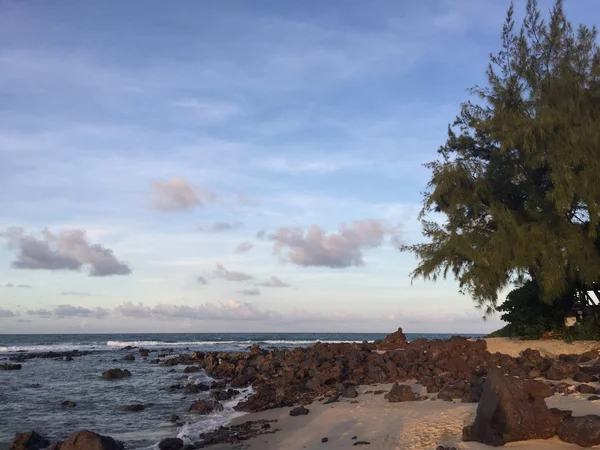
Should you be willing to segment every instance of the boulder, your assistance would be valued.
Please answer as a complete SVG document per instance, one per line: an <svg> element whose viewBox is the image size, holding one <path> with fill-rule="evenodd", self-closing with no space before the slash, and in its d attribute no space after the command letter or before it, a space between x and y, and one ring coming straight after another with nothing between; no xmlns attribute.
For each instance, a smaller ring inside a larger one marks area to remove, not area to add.
<svg viewBox="0 0 600 450"><path fill-rule="evenodd" d="M402 348L406 347L407 343L407 339L403 332L402 328L398 328L397 331L386 336L383 341L377 342L379 348L393 350L393 349Z"/></svg>
<svg viewBox="0 0 600 450"><path fill-rule="evenodd" d="M223 405L214 399L208 400L198 400L193 403L187 411L194 412L200 414L206 415L210 414L214 412L219 412L223 411Z"/></svg>
<svg viewBox="0 0 600 450"><path fill-rule="evenodd" d="M561 419L550 411L546 405L544 399L552 395L552 389L540 381L528 380L523 380L503 375L500 370L491 366L488 370L488 376L483 386L483 391L478 406L474 424L463 428L463 440L480 442L494 446L501 446L508 442L535 439L547 439L555 435Z"/></svg>
<svg viewBox="0 0 600 450"><path fill-rule="evenodd" d="M587 416L573 417L568 417L559 425L557 434L560 439L566 442L578 445L582 447L589 447L597 445L600 445L600 416L596 415L585 415Z"/></svg>
<svg viewBox="0 0 600 450"><path fill-rule="evenodd" d="M584 383L594 382L595 380L595 376L589 373L584 372L580 372L573 377L573 380L577 382Z"/></svg>
<svg viewBox="0 0 600 450"><path fill-rule="evenodd" d="M183 440L178 438L166 438L161 441L158 445L159 450L179 450L183 448Z"/></svg>
<svg viewBox="0 0 600 450"><path fill-rule="evenodd" d="M302 415L307 415L309 412L309 410L303 406L302 405L292 409L289 413L289 415L294 417Z"/></svg>
<svg viewBox="0 0 600 450"><path fill-rule="evenodd" d="M24 433L17 433L9 450L40 450L45 448L50 445L50 441L44 438L35 431Z"/></svg>
<svg viewBox="0 0 600 450"><path fill-rule="evenodd" d="M390 402L399 402L412 401L416 400L416 396L412 389L410 385L399 385L395 382L391 389L384 397Z"/></svg>
<svg viewBox="0 0 600 450"><path fill-rule="evenodd" d="M83 430L81 431L75 432L65 441L61 443L57 449L62 450L124 450L124 446L121 442L117 441L110 437L101 435L87 430Z"/></svg>
<svg viewBox="0 0 600 450"><path fill-rule="evenodd" d="M135 360L135 356L133 354L129 353L123 357L123 360L129 361L133 361Z"/></svg>
<svg viewBox="0 0 600 450"><path fill-rule="evenodd" d="M63 402L62 401L61 406L66 407L67 407L71 408L76 406L76 402L68 400L67 400Z"/></svg>
<svg viewBox="0 0 600 450"><path fill-rule="evenodd" d="M576 362L560 360L555 360L548 369L546 373L546 378L550 380L557 380L570 379L577 375L580 371L580 367Z"/></svg>
<svg viewBox="0 0 600 450"><path fill-rule="evenodd" d="M123 370L119 368L114 368L116 369L110 369L104 372L103 371L102 377L108 379L120 379L124 378L129 377L132 375L127 369Z"/></svg>
<svg viewBox="0 0 600 450"><path fill-rule="evenodd" d="M194 366L193 365L185 367L184 372L185 373L194 373L200 371L202 368L199 366Z"/></svg>
<svg viewBox="0 0 600 450"><path fill-rule="evenodd" d="M354 398L358 397L358 393L355 387L353 386L349 386L345 388L342 393L341 396L347 398Z"/></svg>
<svg viewBox="0 0 600 450"><path fill-rule="evenodd" d="M212 395L215 400L222 401L226 401L240 394L240 391L233 389L229 389L225 390L216 390L212 392Z"/></svg>
<svg viewBox="0 0 600 450"><path fill-rule="evenodd" d="M596 389L592 386L587 384L580 384L574 389L580 393L585 394L594 394L596 393Z"/></svg>
<svg viewBox="0 0 600 450"><path fill-rule="evenodd" d="M11 370L20 370L22 369L22 365L20 364L2 363L4 364L0 364L0 370L8 371Z"/></svg>
<svg viewBox="0 0 600 450"><path fill-rule="evenodd" d="M150 350L143 348L141 348L138 350L141 357L148 357L150 353Z"/></svg>
<svg viewBox="0 0 600 450"><path fill-rule="evenodd" d="M131 412L137 412L142 411L146 409L146 406L142 404L132 404L130 405L126 405L122 407L123 412L124 411Z"/></svg>

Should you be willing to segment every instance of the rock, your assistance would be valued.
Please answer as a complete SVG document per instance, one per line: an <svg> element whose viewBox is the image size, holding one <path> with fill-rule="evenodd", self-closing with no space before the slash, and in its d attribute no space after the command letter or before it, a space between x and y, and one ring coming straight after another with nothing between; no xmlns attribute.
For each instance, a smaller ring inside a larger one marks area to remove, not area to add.
<svg viewBox="0 0 600 450"><path fill-rule="evenodd" d="M347 398L354 398L358 397L358 393L355 387L353 386L349 386L345 388L342 393L341 396Z"/></svg>
<svg viewBox="0 0 600 450"><path fill-rule="evenodd" d="M240 394L240 391L232 389L229 389L225 390L216 390L212 392L212 394L213 398L219 401L224 401L229 400L234 397Z"/></svg>
<svg viewBox="0 0 600 450"><path fill-rule="evenodd" d="M454 383L449 383L444 386L438 394L436 398L446 401L451 401L454 399L461 399L466 393L470 386L466 381L462 380Z"/></svg>
<svg viewBox="0 0 600 450"><path fill-rule="evenodd" d="M76 403L73 401L67 400L63 402L62 401L61 406L66 407L67 407L71 408L76 406Z"/></svg>
<svg viewBox="0 0 600 450"><path fill-rule="evenodd" d="M594 394L596 393L596 389L593 386L585 384L580 384L574 389L578 392L584 394Z"/></svg>
<svg viewBox="0 0 600 450"><path fill-rule="evenodd" d="M40 450L45 448L50 445L50 441L44 438L35 431L24 433L17 433L9 450Z"/></svg>
<svg viewBox="0 0 600 450"><path fill-rule="evenodd" d="M170 422L174 423L180 420L179 416L173 413L172 413L170 417Z"/></svg>
<svg viewBox="0 0 600 450"><path fill-rule="evenodd" d="M323 404L330 404L336 402L337 402L341 395L341 393L336 393L324 401Z"/></svg>
<svg viewBox="0 0 600 450"><path fill-rule="evenodd" d="M186 385L186 391L190 393L195 393L208 391L211 390L209 386L203 383L199 383L195 384L194 383L190 383Z"/></svg>
<svg viewBox="0 0 600 450"><path fill-rule="evenodd" d="M184 373L194 373L200 371L202 368L199 366L188 366L184 368Z"/></svg>
<svg viewBox="0 0 600 450"><path fill-rule="evenodd" d="M366 445L370 445L370 442L364 441L358 441L354 443L353 442L353 446L359 446Z"/></svg>
<svg viewBox="0 0 600 450"><path fill-rule="evenodd" d="M61 450L124 450L124 447L122 443L117 441L110 437L101 435L87 430L83 430L74 433L58 447Z"/></svg>
<svg viewBox="0 0 600 450"><path fill-rule="evenodd" d="M550 380L560 380L573 378L575 376L580 372L580 368L578 364L574 362L570 362L561 360L556 360L552 362L550 367L546 373L546 378Z"/></svg>
<svg viewBox="0 0 600 450"><path fill-rule="evenodd" d="M141 357L148 357L150 353L150 350L144 348L140 348L138 351Z"/></svg>
<svg viewBox="0 0 600 450"><path fill-rule="evenodd" d="M587 400L590 401L600 400L600 396L596 395L593 395L589 397L588 396Z"/></svg>
<svg viewBox="0 0 600 450"><path fill-rule="evenodd" d="M124 411L133 412L137 412L142 411L146 409L146 406L142 404L132 404L130 405L126 405L122 407L123 412Z"/></svg>
<svg viewBox="0 0 600 450"><path fill-rule="evenodd" d="M126 354L123 358L123 360L130 361L131 361L135 360L135 356L133 354L129 353L130 354Z"/></svg>
<svg viewBox="0 0 600 450"><path fill-rule="evenodd" d="M161 441L158 445L159 450L179 450L183 448L183 440L178 438L166 438Z"/></svg>
<svg viewBox="0 0 600 450"><path fill-rule="evenodd" d="M8 371L11 370L21 370L23 365L19 364L3 363L5 364L0 364L0 370Z"/></svg>
<svg viewBox="0 0 600 450"><path fill-rule="evenodd" d="M399 402L412 401L416 400L416 395L412 390L411 386L407 385L399 385L395 382L391 389L384 397L390 402Z"/></svg>
<svg viewBox="0 0 600 450"><path fill-rule="evenodd" d="M552 390L546 385L539 381L519 379L505 376L496 367L489 367L488 376L483 386L483 392L479 402L474 423L463 429L463 440L480 442L494 446L501 446L508 442L533 439L547 439L555 435L560 419L547 408L544 399L552 395Z"/></svg>
<svg viewBox="0 0 600 450"><path fill-rule="evenodd" d="M322 438L321 442L324 443L328 442L328 438L327 437L323 437L325 438Z"/></svg>
<svg viewBox="0 0 600 450"><path fill-rule="evenodd" d="M383 349L387 349L391 350L399 348L403 348L407 345L407 341L406 337L403 332L402 328L398 328L397 331L388 335L381 341L376 343L378 348Z"/></svg>
<svg viewBox="0 0 600 450"><path fill-rule="evenodd" d="M69 355L64 357L64 361L65 361L69 362L74 360L75 359L71 356Z"/></svg>
<svg viewBox="0 0 600 450"><path fill-rule="evenodd" d="M193 403L187 411L194 412L200 414L206 415L215 412L219 412L223 411L223 405L214 399L208 400L198 400Z"/></svg>
<svg viewBox="0 0 600 450"><path fill-rule="evenodd" d="M573 417L569 417L564 420L558 428L558 437L565 442L572 443L584 447L590 447L596 445L600 445L600 416L596 415L585 415L587 416Z"/></svg>
<svg viewBox="0 0 600 450"><path fill-rule="evenodd" d="M581 373L576 374L573 378L574 381L584 383L594 382L595 381L595 377L591 374L583 372L579 372Z"/></svg>
<svg viewBox="0 0 600 450"><path fill-rule="evenodd" d="M302 415L307 415L309 412L309 410L303 406L302 405L292 409L289 413L289 415L294 417Z"/></svg>
<svg viewBox="0 0 600 450"><path fill-rule="evenodd" d="M104 372L103 371L102 377L108 379L120 379L124 378L129 377L132 375L127 369L123 370L119 368L114 368L116 369L110 369Z"/></svg>

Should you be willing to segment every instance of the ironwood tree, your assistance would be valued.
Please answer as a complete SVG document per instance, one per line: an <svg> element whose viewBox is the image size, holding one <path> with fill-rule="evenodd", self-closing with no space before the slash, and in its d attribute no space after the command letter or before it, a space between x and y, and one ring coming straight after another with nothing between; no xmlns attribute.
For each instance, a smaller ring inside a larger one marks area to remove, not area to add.
<svg viewBox="0 0 600 450"><path fill-rule="evenodd" d="M533 283L541 301L551 303L568 296L581 299L600 282L600 58L596 27L578 26L576 30L566 17L562 1L558 0L545 21L536 0L528 0L522 25L516 30L513 4L509 7L501 36L501 51L490 56L486 86L471 88L476 100L464 103L454 123L448 127L448 140L438 151L438 159L425 165L431 170L431 178L424 196L424 205L419 217L426 242L402 247L416 255L418 264L411 277L432 280L453 275L459 282L461 292L470 295L488 314L496 308L499 292L514 284Z"/></svg>

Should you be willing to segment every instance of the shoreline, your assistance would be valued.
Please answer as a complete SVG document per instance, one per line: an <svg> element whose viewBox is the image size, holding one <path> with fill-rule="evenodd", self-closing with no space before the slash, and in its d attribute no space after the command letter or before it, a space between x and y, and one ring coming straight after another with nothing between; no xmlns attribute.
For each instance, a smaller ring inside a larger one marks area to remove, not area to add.
<svg viewBox="0 0 600 450"><path fill-rule="evenodd" d="M292 418L289 413L292 407L275 408L260 412L248 413L230 420L227 426L239 426L249 421L277 420L270 427L279 430L273 434L259 435L235 444L213 444L206 447L215 450L251 449L264 450L290 450L297 449L316 450L349 448L359 441L370 442L363 447L381 450L436 450L439 446L461 450L481 450L495 448L478 442L463 442L462 437L463 427L472 423L475 417L478 403L461 403L459 399L448 402L436 398L436 393L428 394L427 389L413 380L402 384L409 384L415 393L428 398L424 400L395 403L386 400L383 393L375 396L374 391L389 391L393 384L388 383L357 386L358 395L355 399L341 398L336 403L326 404L317 400L305 405L310 413ZM529 341L516 338L485 338L488 351L518 357L523 350L530 349L539 351L541 355L555 358L562 354L583 354L592 350L600 349L600 341L579 341L571 343L552 340L541 340ZM581 394L573 389L566 394L558 393L545 400L548 407L573 411L574 417L600 413L600 400L588 401L590 394ZM576 445L564 442L555 436L546 440L539 439L507 443L504 447L516 450L573 450L582 448ZM570 379L552 382L556 384L568 381L574 387L581 384ZM600 390L600 382L588 383Z"/></svg>

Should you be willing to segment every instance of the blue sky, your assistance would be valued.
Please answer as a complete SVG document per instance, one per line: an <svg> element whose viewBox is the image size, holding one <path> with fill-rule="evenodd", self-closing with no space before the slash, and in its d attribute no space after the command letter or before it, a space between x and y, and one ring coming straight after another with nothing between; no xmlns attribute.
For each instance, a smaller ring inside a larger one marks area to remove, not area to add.
<svg viewBox="0 0 600 450"><path fill-rule="evenodd" d="M278 1L154 2L6 1L0 2L0 231L0 328L1 332L222 331L391 331L400 326L411 332L488 332L501 325L497 318L482 322L470 299L458 294L455 281L410 284L409 274L416 260L394 248L398 242L413 243L421 238L416 217L429 172L421 164L433 159L462 101L469 99L466 88L483 83L489 53L497 50L507 2L488 0L282 2ZM575 24L600 16L600 4L570 1L566 8ZM525 7L522 1L516 3L519 17Z"/></svg>

